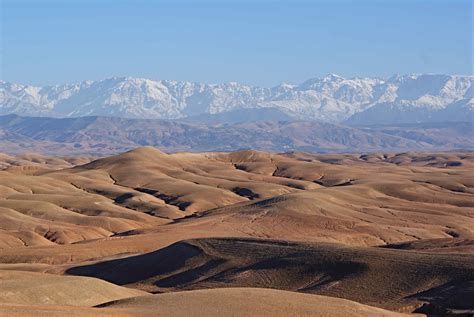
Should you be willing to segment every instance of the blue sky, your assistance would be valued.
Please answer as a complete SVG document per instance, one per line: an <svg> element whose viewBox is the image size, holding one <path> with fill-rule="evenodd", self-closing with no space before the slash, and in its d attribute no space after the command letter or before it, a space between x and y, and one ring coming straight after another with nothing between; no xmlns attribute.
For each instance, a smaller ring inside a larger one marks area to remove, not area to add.
<svg viewBox="0 0 474 317"><path fill-rule="evenodd" d="M447 73L472 74L472 17L473 11L471 0L446 0L310 1L219 0L209 1L82 0L43 1L39 0L1 0L1 80L40 85L73 82L89 79L100 79L113 76L137 76L155 79L173 79L216 83L234 81L263 86L271 86L283 82L297 83L309 78L331 73L347 76L374 76L387 77L396 73Z"/></svg>

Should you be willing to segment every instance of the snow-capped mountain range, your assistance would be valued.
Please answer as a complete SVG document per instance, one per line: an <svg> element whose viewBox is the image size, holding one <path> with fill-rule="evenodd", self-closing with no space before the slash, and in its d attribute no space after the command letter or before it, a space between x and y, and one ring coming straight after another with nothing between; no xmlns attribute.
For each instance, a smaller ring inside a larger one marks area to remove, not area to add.
<svg viewBox="0 0 474 317"><path fill-rule="evenodd" d="M0 114L15 114L35 116L64 117L95 116L111 116L131 118L177 119L234 112L235 116L248 114L249 109L272 109L290 117L298 119L359 124L399 123L446 121L473 121L474 106L473 97L473 86L474 76L450 75L397 75L388 79L370 78L346 78L331 74L321 78L310 79L298 85L282 84L272 88L262 88L235 83L207 84L166 80L153 80L129 77L113 78L97 81L86 81L76 84L38 87L0 81Z"/></svg>

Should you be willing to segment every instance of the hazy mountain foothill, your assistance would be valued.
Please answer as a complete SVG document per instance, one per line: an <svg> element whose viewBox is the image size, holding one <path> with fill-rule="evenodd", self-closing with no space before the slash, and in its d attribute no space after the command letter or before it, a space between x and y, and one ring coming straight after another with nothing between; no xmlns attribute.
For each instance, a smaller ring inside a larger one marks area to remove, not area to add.
<svg viewBox="0 0 474 317"><path fill-rule="evenodd" d="M166 151L226 151L240 149L253 149L277 152L298 151L321 152L418 151L473 149L473 115L472 76L436 75L414 75L394 76L385 80L374 78L345 78L332 74L322 78L311 79L299 85L284 84L271 88L252 87L233 83L214 85L164 80L158 81L136 78L113 78L100 81L89 81L73 85L37 87L0 82L0 123L0 149L12 153L30 151L48 154L115 154L141 146L156 146Z"/></svg>

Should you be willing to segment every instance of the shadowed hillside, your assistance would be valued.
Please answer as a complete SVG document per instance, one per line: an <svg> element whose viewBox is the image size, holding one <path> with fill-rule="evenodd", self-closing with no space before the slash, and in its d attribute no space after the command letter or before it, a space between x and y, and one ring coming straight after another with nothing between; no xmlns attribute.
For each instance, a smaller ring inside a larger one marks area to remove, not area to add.
<svg viewBox="0 0 474 317"><path fill-rule="evenodd" d="M331 244L311 244L269 240L229 239L204 239L178 243L152 253L94 264L70 269L67 273L97 277L121 285L128 285L154 292L188 289L203 289L221 287L259 287L280 289L340 297L371 305L392 309L407 309L418 306L425 302L429 302L422 311L427 312L428 308L449 311L474 308L468 301L474 294L470 285L474 278L474 255L447 255L432 253L417 253L376 248L349 248Z"/></svg>

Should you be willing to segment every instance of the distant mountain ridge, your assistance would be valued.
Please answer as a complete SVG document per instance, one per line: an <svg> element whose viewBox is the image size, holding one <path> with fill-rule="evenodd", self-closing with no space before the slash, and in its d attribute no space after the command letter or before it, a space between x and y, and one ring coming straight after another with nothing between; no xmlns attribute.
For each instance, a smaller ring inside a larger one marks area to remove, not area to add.
<svg viewBox="0 0 474 317"><path fill-rule="evenodd" d="M236 83L208 84L166 80L155 80L127 77L117 77L96 81L85 81L77 84L37 87L0 81L0 114L15 114L33 116L66 117L97 116L107 116L129 118L165 119L200 118L206 121L206 116L215 115L226 117L225 113L232 113L233 121L245 121L247 117L265 119L265 113L275 115L274 109L283 117L339 123L344 122L351 124L381 124L450 121L472 121L474 110L472 85L474 76L452 75L397 75L388 79L370 78L344 78L333 73L321 78L314 78L297 85L282 84L271 88L255 87ZM261 110L269 108L274 110L266 112Z"/></svg>
<svg viewBox="0 0 474 317"><path fill-rule="evenodd" d="M169 152L184 151L231 151L243 149L253 149L277 152L302 151L313 152L359 152L470 149L474 149L473 126L471 122L456 122L354 127L325 122L307 121L265 121L222 123L148 119L131 119L112 117L99 117L95 116L68 118L24 117L16 115L0 116L0 152L10 153L31 152L64 155L82 154L105 155L122 152L142 146L154 146Z"/></svg>

